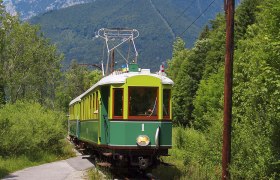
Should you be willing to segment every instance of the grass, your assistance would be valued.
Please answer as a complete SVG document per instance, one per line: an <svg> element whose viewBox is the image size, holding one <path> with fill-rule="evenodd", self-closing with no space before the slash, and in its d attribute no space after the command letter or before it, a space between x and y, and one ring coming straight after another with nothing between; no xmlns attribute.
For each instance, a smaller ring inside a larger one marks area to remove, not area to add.
<svg viewBox="0 0 280 180"><path fill-rule="evenodd" d="M0 179L4 177L13 172L29 167L35 166L60 160L75 156L75 154L72 150L72 145L66 142L66 140L61 143L64 143L65 145L63 149L59 154L55 153L47 152L34 152L27 154L19 156L8 157L4 157L0 156Z"/></svg>
<svg viewBox="0 0 280 180"><path fill-rule="evenodd" d="M185 179L185 169L183 157L183 151L174 148L170 150L169 151L170 156L165 157L161 157L161 161L169 165L166 165L162 164L155 169L152 170L152 174L157 177L161 179Z"/></svg>
<svg viewBox="0 0 280 180"><path fill-rule="evenodd" d="M91 169L87 171L87 178L85 179L92 180L103 180L104 178L102 174L96 169Z"/></svg>
<svg viewBox="0 0 280 180"><path fill-rule="evenodd" d="M176 148L178 147L177 142L178 141L175 137L177 136L179 131L181 132L183 130L178 128L173 128L173 132L172 137L173 145L172 149L169 150L169 155L171 156L161 157L161 161L170 165L161 165L155 169L152 170L152 174L162 179L185 179L186 174L185 172L186 166L185 168L184 161L185 151L182 149Z"/></svg>
<svg viewBox="0 0 280 180"><path fill-rule="evenodd" d="M161 165L155 169L152 170L152 174L161 179L180 179L184 180L186 179L190 180L211 179L220 179L220 173L221 171L220 166L214 166L210 164L203 164L197 161L195 157L190 161L186 162L187 156L189 153L196 155L195 153L200 153L195 146L191 148L186 145L186 139L193 140L189 138L194 136L196 132L192 130L185 129L180 127L174 127L173 130L173 147L169 151L170 156L165 157L161 157L161 160L170 165ZM181 135L183 139L178 138ZM177 134L181 132L183 134Z"/></svg>

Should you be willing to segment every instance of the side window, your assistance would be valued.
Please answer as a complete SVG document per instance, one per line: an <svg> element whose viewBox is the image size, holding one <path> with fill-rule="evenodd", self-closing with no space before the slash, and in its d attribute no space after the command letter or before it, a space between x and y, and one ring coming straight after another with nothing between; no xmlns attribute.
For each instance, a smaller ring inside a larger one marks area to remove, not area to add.
<svg viewBox="0 0 280 180"><path fill-rule="evenodd" d="M113 91L113 117L116 118L122 118L123 116L123 89L119 88L114 88Z"/></svg>
<svg viewBox="0 0 280 180"><path fill-rule="evenodd" d="M163 92L163 116L166 120L166 118L169 119L170 119L170 106L171 90L169 89L164 89Z"/></svg>
<svg viewBox="0 0 280 180"><path fill-rule="evenodd" d="M98 92L95 93L95 99L96 97L95 102L96 104L95 105L97 112L99 108Z"/></svg>
<svg viewBox="0 0 280 180"><path fill-rule="evenodd" d="M98 96L98 92L95 92L94 95L94 100L95 98L94 103L94 108L95 106L94 110L93 114L94 112L94 119L98 119L98 113L99 115L98 111L99 105Z"/></svg>

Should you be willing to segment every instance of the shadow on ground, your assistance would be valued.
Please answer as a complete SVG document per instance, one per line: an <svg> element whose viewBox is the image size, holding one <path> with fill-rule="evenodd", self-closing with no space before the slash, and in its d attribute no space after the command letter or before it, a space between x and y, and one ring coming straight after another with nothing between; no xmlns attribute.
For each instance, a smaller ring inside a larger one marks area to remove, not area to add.
<svg viewBox="0 0 280 180"><path fill-rule="evenodd" d="M166 164L162 163L164 164L160 164L157 168L152 170L152 174L157 178L163 180L169 180L176 179L180 179L180 178L182 175L180 170L175 166L171 164Z"/></svg>

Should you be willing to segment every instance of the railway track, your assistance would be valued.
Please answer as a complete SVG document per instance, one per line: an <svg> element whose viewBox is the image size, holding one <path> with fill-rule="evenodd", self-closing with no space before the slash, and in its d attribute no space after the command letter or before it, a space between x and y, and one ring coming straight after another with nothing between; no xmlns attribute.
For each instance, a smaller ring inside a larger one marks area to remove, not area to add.
<svg viewBox="0 0 280 180"><path fill-rule="evenodd" d="M105 176L110 179L119 180L139 180L137 179L144 180L156 180L161 179L157 177L150 172L142 171L138 169L134 168L130 168L114 167L108 162L106 160L106 156L101 158L93 154L91 154L84 149L80 148L77 146L74 148L80 153L83 155L89 155L88 160ZM160 162L163 164L165 163Z"/></svg>
<svg viewBox="0 0 280 180"><path fill-rule="evenodd" d="M131 169L127 169L123 168L122 169L118 168L111 168L113 169L108 169L101 172L108 174L109 173L110 180L111 179L129 180L141 179L142 180L152 180L161 179L159 178L158 178L151 173L148 173L135 170Z"/></svg>
<svg viewBox="0 0 280 180"><path fill-rule="evenodd" d="M149 172L139 170L139 169L134 168L116 167L110 166L108 162L104 162L104 159L97 158L95 157L91 157L95 160L92 161L95 162L95 165L101 172L109 177L109 179L132 180L131 179L136 180L134 179L152 180L161 179L156 177L156 176Z"/></svg>

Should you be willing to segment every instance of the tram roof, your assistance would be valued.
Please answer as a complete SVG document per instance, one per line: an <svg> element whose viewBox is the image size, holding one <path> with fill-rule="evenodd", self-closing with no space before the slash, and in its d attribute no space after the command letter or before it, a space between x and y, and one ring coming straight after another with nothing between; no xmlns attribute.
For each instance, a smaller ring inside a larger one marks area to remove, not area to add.
<svg viewBox="0 0 280 180"><path fill-rule="evenodd" d="M139 72L130 72L126 73L116 72L116 71L109 75L105 77L104 77L99 81L82 94L77 97L71 101L69 105L71 105L77 102L81 101L82 98L97 87L102 85L115 84L121 84L125 83L127 78L139 75L146 75L155 77L161 79L162 84L166 84L173 85L174 83L171 79L163 75L151 73L149 69L143 69Z"/></svg>

